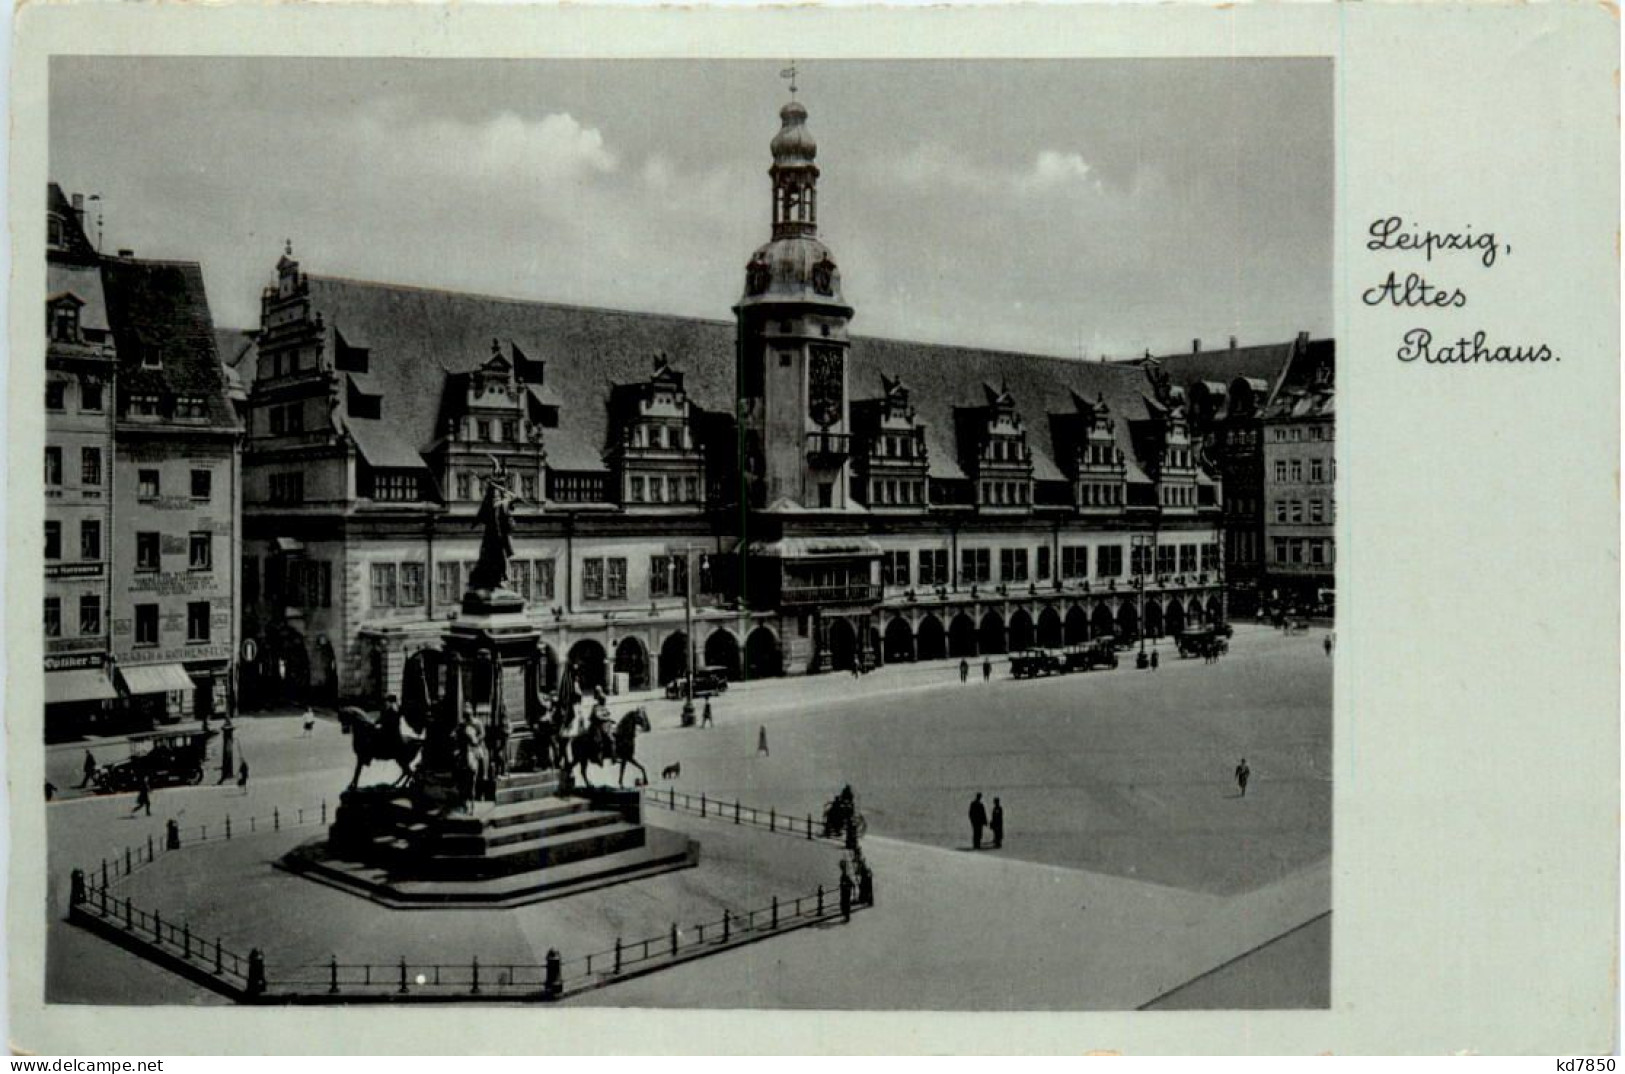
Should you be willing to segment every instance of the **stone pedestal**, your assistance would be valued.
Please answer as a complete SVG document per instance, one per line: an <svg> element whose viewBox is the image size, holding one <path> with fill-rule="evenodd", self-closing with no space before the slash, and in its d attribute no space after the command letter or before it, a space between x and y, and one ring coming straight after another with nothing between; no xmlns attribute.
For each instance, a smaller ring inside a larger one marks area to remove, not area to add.
<svg viewBox="0 0 1625 1074"><path fill-rule="evenodd" d="M527 670L540 658L540 631L523 616L522 604L518 610L469 614L465 597L465 612L453 620L443 639L443 650L449 654L455 653L472 675L467 696L472 699L483 699L489 696L489 684L481 680L487 672L486 655L495 652L500 663L503 707L511 723L524 723Z"/></svg>

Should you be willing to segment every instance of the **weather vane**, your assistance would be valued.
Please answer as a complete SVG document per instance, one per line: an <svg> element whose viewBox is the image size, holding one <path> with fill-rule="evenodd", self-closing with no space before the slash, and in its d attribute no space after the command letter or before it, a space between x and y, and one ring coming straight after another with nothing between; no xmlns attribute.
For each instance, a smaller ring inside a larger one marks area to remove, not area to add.
<svg viewBox="0 0 1625 1074"><path fill-rule="evenodd" d="M789 89L793 98L797 91L796 79L798 74L798 68L793 60L791 64L780 72L780 77L789 80Z"/></svg>

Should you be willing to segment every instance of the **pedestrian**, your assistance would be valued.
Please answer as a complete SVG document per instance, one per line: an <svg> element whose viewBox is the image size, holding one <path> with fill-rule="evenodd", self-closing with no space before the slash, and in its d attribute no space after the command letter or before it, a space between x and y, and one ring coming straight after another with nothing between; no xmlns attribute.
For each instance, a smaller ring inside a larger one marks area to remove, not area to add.
<svg viewBox="0 0 1625 1074"><path fill-rule="evenodd" d="M136 802L131 814L142 812L143 808L147 815L151 816L151 798L150 785L147 777L142 776L138 786Z"/></svg>
<svg viewBox="0 0 1625 1074"><path fill-rule="evenodd" d="M968 659L962 658L959 668L960 679L962 684L968 682L969 668Z"/></svg>
<svg viewBox="0 0 1625 1074"><path fill-rule="evenodd" d="M984 656L984 661L982 666L984 681L988 681L991 677L992 667L990 658Z"/></svg>
<svg viewBox="0 0 1625 1074"><path fill-rule="evenodd" d="M1159 663L1159 656L1157 651L1154 647L1150 655L1150 667L1153 671L1157 670Z"/></svg>
<svg viewBox="0 0 1625 1074"><path fill-rule="evenodd" d="M1324 640L1324 648L1326 656L1330 657L1332 654L1333 646L1333 642L1331 634L1328 634Z"/></svg>
<svg viewBox="0 0 1625 1074"><path fill-rule="evenodd" d="M759 755L770 755L765 725L761 725L759 729L757 750Z"/></svg>
<svg viewBox="0 0 1625 1074"><path fill-rule="evenodd" d="M1000 799L995 796L989 826L992 837L994 850L1002 847L1004 828L1004 813Z"/></svg>
<svg viewBox="0 0 1625 1074"><path fill-rule="evenodd" d="M98 766L91 752L87 749L83 763L83 779L79 787L83 788L89 785L93 782Z"/></svg>
<svg viewBox="0 0 1625 1074"><path fill-rule="evenodd" d="M972 827L973 843L973 849L977 850L981 849L983 830L988 821L987 813L982 801L982 792L977 792L968 812L970 822Z"/></svg>
<svg viewBox="0 0 1625 1074"><path fill-rule="evenodd" d="M840 863L840 876L839 883L840 903L843 921L849 923L853 896L853 882L850 876L846 860L842 859Z"/></svg>
<svg viewBox="0 0 1625 1074"><path fill-rule="evenodd" d="M237 783L243 794L246 795L249 778L249 768L245 759L240 762L237 777Z"/></svg>
<svg viewBox="0 0 1625 1074"><path fill-rule="evenodd" d="M708 698L705 702L703 712L701 723L702 727L714 726L712 706L711 702Z"/></svg>
<svg viewBox="0 0 1625 1074"><path fill-rule="evenodd" d="M1242 758L1235 770L1235 775L1240 791L1240 796L1244 797L1246 793L1247 787L1250 777L1250 769L1245 758Z"/></svg>
<svg viewBox="0 0 1625 1074"><path fill-rule="evenodd" d="M48 802L54 799L57 789L53 782L45 781L45 797Z"/></svg>
<svg viewBox="0 0 1625 1074"><path fill-rule="evenodd" d="M310 737L313 732L315 724L315 718L314 711L307 706L303 720L303 737Z"/></svg>

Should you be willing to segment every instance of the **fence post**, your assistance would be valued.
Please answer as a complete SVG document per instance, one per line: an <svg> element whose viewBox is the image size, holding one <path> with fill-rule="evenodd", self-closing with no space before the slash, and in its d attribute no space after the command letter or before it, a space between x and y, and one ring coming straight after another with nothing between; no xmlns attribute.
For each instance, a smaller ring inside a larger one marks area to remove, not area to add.
<svg viewBox="0 0 1625 1074"><path fill-rule="evenodd" d="M824 890L821 883L817 888L817 914L822 917L824 910Z"/></svg>
<svg viewBox="0 0 1625 1074"><path fill-rule="evenodd" d="M779 903L777 895L772 897L771 908L771 928L777 930L779 922Z"/></svg>
<svg viewBox="0 0 1625 1074"><path fill-rule="evenodd" d="M265 972L264 957L259 948L251 948L248 957L248 972L246 986L247 995L256 996L263 994L266 990L267 985Z"/></svg>
<svg viewBox="0 0 1625 1074"><path fill-rule="evenodd" d="M670 954L674 956L677 954L679 946L679 936L677 924L673 923L670 928Z"/></svg>
<svg viewBox="0 0 1625 1074"><path fill-rule="evenodd" d="M809 840L813 839L812 817L809 813L806 818L806 838Z"/></svg>
<svg viewBox="0 0 1625 1074"><path fill-rule="evenodd" d="M222 974L223 970L222 948L221 939L217 936L215 943L215 958L214 973L218 975Z"/></svg>
<svg viewBox="0 0 1625 1074"><path fill-rule="evenodd" d="M724 913L722 942L726 944L729 940L731 931L731 918L730 911L725 908Z"/></svg>
<svg viewBox="0 0 1625 1074"><path fill-rule="evenodd" d="M328 991L329 994L336 994L339 992L338 977L338 966L335 955L330 956L330 963L329 967L330 975L330 983Z"/></svg>
<svg viewBox="0 0 1625 1074"><path fill-rule="evenodd" d="M179 824L173 819L166 821L166 850L178 850L181 845Z"/></svg>
<svg viewBox="0 0 1625 1074"><path fill-rule="evenodd" d="M154 842L153 837L149 832L147 839L147 859L149 863L153 861L154 857Z"/></svg>
<svg viewBox="0 0 1625 1074"><path fill-rule="evenodd" d="M131 848L127 846L125 850L125 861L124 872L127 877L132 871L132 852Z"/></svg>
<svg viewBox="0 0 1625 1074"><path fill-rule="evenodd" d="M130 931L133 927L131 898L127 896L124 901L124 927L126 931Z"/></svg>
<svg viewBox="0 0 1625 1074"><path fill-rule="evenodd" d="M776 832L776 807L770 807L770 832Z"/></svg>
<svg viewBox="0 0 1625 1074"><path fill-rule="evenodd" d="M70 882L70 905L79 905L85 901L85 875L83 869L76 868L71 871Z"/></svg>
<svg viewBox="0 0 1625 1074"><path fill-rule="evenodd" d="M279 808L273 808L273 824L274 830L280 831L280 819Z"/></svg>
<svg viewBox="0 0 1625 1074"><path fill-rule="evenodd" d="M622 940L620 936L616 936L614 951L614 973L619 974L622 969Z"/></svg>
<svg viewBox="0 0 1625 1074"><path fill-rule="evenodd" d="M477 957L472 959L472 979L471 994L477 994L480 992L479 981L479 963Z"/></svg>
<svg viewBox="0 0 1625 1074"><path fill-rule="evenodd" d="M321 823L326 826L327 820L327 807L325 797L321 802Z"/></svg>
<svg viewBox="0 0 1625 1074"><path fill-rule="evenodd" d="M199 827L201 828L200 841L207 841L207 825L204 824Z"/></svg>
<svg viewBox="0 0 1625 1074"><path fill-rule="evenodd" d="M225 838L229 841L232 837L232 828L230 816L226 816L224 824L225 828Z"/></svg>
<svg viewBox="0 0 1625 1074"><path fill-rule="evenodd" d="M399 963L399 983L398 992L405 995L408 991L406 959L402 956Z"/></svg>
<svg viewBox="0 0 1625 1074"><path fill-rule="evenodd" d="M700 796L700 814L703 819L706 815L707 809L707 801L705 793L703 791Z"/></svg>
<svg viewBox="0 0 1625 1074"><path fill-rule="evenodd" d="M741 808L740 803L736 798L733 811L734 815L733 820L736 825L740 823L740 812Z"/></svg>
<svg viewBox="0 0 1625 1074"><path fill-rule="evenodd" d="M251 834L256 831L256 818L251 814L250 821L250 826Z"/></svg>
<svg viewBox="0 0 1625 1074"><path fill-rule="evenodd" d="M153 914L155 941L158 946L161 946L163 942L163 936L161 915L161 911L155 909Z"/></svg>
<svg viewBox="0 0 1625 1074"><path fill-rule="evenodd" d="M544 997L551 999L557 999L562 991L562 968L560 954L555 948L550 948L547 953L545 959Z"/></svg>
<svg viewBox="0 0 1625 1074"><path fill-rule="evenodd" d="M101 887L105 890L108 885L108 867L106 857L101 860L100 872L101 880Z"/></svg>
<svg viewBox="0 0 1625 1074"><path fill-rule="evenodd" d="M189 960L191 955L190 946L190 935L189 922L183 922L183 954L185 958Z"/></svg>

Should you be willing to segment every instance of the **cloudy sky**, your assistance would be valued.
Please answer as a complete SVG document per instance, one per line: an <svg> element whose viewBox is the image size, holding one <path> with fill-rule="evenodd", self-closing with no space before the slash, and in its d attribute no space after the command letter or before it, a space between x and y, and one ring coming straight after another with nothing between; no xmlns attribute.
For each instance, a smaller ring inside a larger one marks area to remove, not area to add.
<svg viewBox="0 0 1625 1074"><path fill-rule="evenodd" d="M102 194L105 250L201 261L217 324L255 326L258 298L287 237L309 272L512 296L728 319L751 250L769 236L768 145L787 94L778 63L56 58L51 68L51 176L67 190ZM802 62L799 92L819 144L821 237L833 248L860 333L1092 357L1188 348L1190 340L1262 342L1331 329L1332 69L1325 60L1156 61Z"/></svg>

